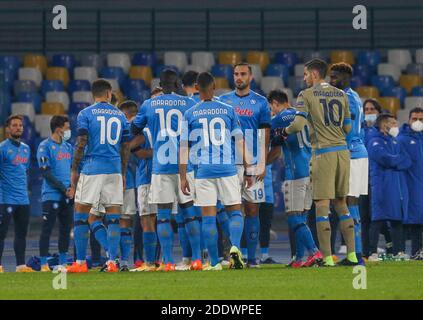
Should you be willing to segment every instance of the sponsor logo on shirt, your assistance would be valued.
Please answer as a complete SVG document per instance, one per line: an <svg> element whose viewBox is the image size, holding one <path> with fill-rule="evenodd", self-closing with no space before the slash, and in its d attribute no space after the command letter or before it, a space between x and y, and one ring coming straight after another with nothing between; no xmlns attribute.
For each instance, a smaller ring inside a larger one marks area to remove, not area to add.
<svg viewBox="0 0 423 320"><path fill-rule="evenodd" d="M56 157L56 160L59 161L65 159L69 160L71 158L70 153L63 152L59 152Z"/></svg>
<svg viewBox="0 0 423 320"><path fill-rule="evenodd" d="M236 113L240 116L248 116L250 117L254 115L254 112L250 109L241 109L241 106L240 108L239 106L234 109Z"/></svg>
<svg viewBox="0 0 423 320"><path fill-rule="evenodd" d="M17 155L13 160L12 162L14 165L25 164L28 162L28 158L27 157L23 157L19 155Z"/></svg>

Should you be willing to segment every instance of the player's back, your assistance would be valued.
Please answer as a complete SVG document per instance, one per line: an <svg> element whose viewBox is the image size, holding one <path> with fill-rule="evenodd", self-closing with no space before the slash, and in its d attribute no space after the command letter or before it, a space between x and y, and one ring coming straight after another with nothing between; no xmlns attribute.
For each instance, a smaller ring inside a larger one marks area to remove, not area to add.
<svg viewBox="0 0 423 320"><path fill-rule="evenodd" d="M364 114L361 100L359 96L355 91L349 88L344 92L346 92L349 104L350 111L351 115L351 131L347 134L346 139L351 155L352 159L359 158L367 158L367 151L365 147L364 118Z"/></svg>
<svg viewBox="0 0 423 320"><path fill-rule="evenodd" d="M346 146L345 133L343 127L345 123L350 121L350 114L348 102L346 95L343 91L332 86L327 83L320 83L299 93L296 109L305 116L309 119L311 142L313 150L317 150L342 146Z"/></svg>
<svg viewBox="0 0 423 320"><path fill-rule="evenodd" d="M152 165L152 159L150 158L148 159L138 159L137 169L136 174L136 186L144 185L149 184L151 183ZM145 138L145 142L141 145L140 146L141 149L150 149L151 147L152 141L151 134L148 128L144 128L143 133Z"/></svg>

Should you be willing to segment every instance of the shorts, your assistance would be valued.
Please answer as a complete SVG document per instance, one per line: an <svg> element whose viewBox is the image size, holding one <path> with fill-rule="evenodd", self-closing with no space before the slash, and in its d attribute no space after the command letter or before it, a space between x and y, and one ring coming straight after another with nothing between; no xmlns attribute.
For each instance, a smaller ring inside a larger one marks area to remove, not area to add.
<svg viewBox="0 0 423 320"><path fill-rule="evenodd" d="M93 205L90 210L90 214L94 215L98 217L104 217L106 213L106 209L105 208L102 204L98 203L94 205Z"/></svg>
<svg viewBox="0 0 423 320"><path fill-rule="evenodd" d="M150 184L146 184L144 185L140 185L137 190L137 199L139 214L140 216L144 216L153 214L157 214L158 211L157 204L151 204L150 198L151 196L150 190L151 185Z"/></svg>
<svg viewBox="0 0 423 320"><path fill-rule="evenodd" d="M312 189L309 176L301 179L291 180L287 180L283 182L282 188L282 192L284 196L285 210L287 212L301 212L306 211L311 209L312 203Z"/></svg>
<svg viewBox="0 0 423 320"><path fill-rule="evenodd" d="M369 167L369 163L368 158L361 158L357 159L351 159L350 164L350 168L349 189L348 196L359 198L361 194L362 195L368 195L368 185Z"/></svg>
<svg viewBox="0 0 423 320"><path fill-rule="evenodd" d="M123 205L123 183L121 174L111 174L89 175L81 174L77 186L75 196L75 202L78 203L94 206L101 203L104 207L119 206Z"/></svg>
<svg viewBox="0 0 423 320"><path fill-rule="evenodd" d="M156 204L162 204L178 202L180 204L184 204L191 201L194 201L194 181L193 172L189 172L187 175L187 179L189 183L191 191L191 195L186 195L182 193L181 187L180 178L179 174L152 174L151 183L151 203Z"/></svg>
<svg viewBox="0 0 423 320"><path fill-rule="evenodd" d="M253 185L249 188L247 188L244 182L244 167L242 166L237 166L239 182L241 187L241 190L242 198L248 202L253 203L262 203L266 201L265 192L264 181L258 181L256 177L253 177Z"/></svg>
<svg viewBox="0 0 423 320"><path fill-rule="evenodd" d="M219 178L195 179L196 206L216 206L218 200L220 200L223 205L227 206L232 205L241 204L241 191L239 181L237 174L232 176Z"/></svg>
<svg viewBox="0 0 423 320"><path fill-rule="evenodd" d="M123 219L129 219L136 214L137 210L136 203L136 194L135 189L126 189L124 195L124 199L121 214Z"/></svg>
<svg viewBox="0 0 423 320"><path fill-rule="evenodd" d="M341 151L337 151L325 153L318 155L313 154L311 162L312 162L311 180L313 192L313 200L328 200L345 197L348 195L350 170L350 154L349 150L343 150Z"/></svg>

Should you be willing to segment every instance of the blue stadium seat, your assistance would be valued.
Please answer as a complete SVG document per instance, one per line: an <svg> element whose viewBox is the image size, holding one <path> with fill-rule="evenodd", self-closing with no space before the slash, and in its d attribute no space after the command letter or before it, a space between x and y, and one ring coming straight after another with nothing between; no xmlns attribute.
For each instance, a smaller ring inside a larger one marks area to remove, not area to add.
<svg viewBox="0 0 423 320"><path fill-rule="evenodd" d="M254 92L256 92L256 93L261 95L265 97L266 97L266 95L260 88L256 88L255 90L254 88Z"/></svg>
<svg viewBox="0 0 423 320"><path fill-rule="evenodd" d="M277 63L278 64L271 64L267 67L265 72L265 76L277 76L282 78L284 83L286 84L290 81L289 80L290 67L286 65Z"/></svg>
<svg viewBox="0 0 423 320"><path fill-rule="evenodd" d="M125 82L124 86L123 87L123 91L126 95L127 94L132 90L130 89L145 90L147 89L147 87L144 80L140 79L132 79L128 78Z"/></svg>
<svg viewBox="0 0 423 320"><path fill-rule="evenodd" d="M295 64L299 63L299 60L297 54L293 52L276 52L274 58L274 62L279 64L283 64L287 66L288 66L290 74L293 74Z"/></svg>
<svg viewBox="0 0 423 320"><path fill-rule="evenodd" d="M153 67L157 64L157 58L155 54L156 53L138 52L133 55L132 61L132 65L143 65Z"/></svg>
<svg viewBox="0 0 423 320"><path fill-rule="evenodd" d="M103 67L100 71L100 75L102 78L111 79L116 79L118 82L120 87L122 87L124 84L126 77L126 75L124 71L121 67Z"/></svg>
<svg viewBox="0 0 423 320"><path fill-rule="evenodd" d="M17 95L21 92L38 92L37 87L35 82L30 80L16 80L14 83L14 94Z"/></svg>
<svg viewBox="0 0 423 320"><path fill-rule="evenodd" d="M374 75L374 71L371 66L370 66L363 64L355 64L353 67L353 75L359 76L364 80L366 81L366 85L368 85L372 76Z"/></svg>
<svg viewBox="0 0 423 320"><path fill-rule="evenodd" d="M81 55L81 64L82 66L86 66L93 67L98 70L104 66L104 58L102 55L95 53L86 53Z"/></svg>
<svg viewBox="0 0 423 320"><path fill-rule="evenodd" d="M36 92L20 92L17 96L16 98L16 102L23 102L32 103L34 107L36 113L40 113L41 111L42 98L40 94Z"/></svg>
<svg viewBox="0 0 423 320"><path fill-rule="evenodd" d="M131 89L128 95L128 98L136 102L140 105L146 100L150 98L150 92L149 90L145 90Z"/></svg>
<svg viewBox="0 0 423 320"><path fill-rule="evenodd" d="M259 88L257 84L257 83L254 78L253 79L250 84L250 86L251 90L255 91Z"/></svg>
<svg viewBox="0 0 423 320"><path fill-rule="evenodd" d="M87 80L71 80L68 89L70 95L71 95L76 91L89 91L91 90L91 86L89 81Z"/></svg>
<svg viewBox="0 0 423 320"><path fill-rule="evenodd" d="M154 76L158 78L159 78L162 71L166 69L171 69L180 74L180 73L177 67L172 65L157 65L154 69Z"/></svg>
<svg viewBox="0 0 423 320"><path fill-rule="evenodd" d="M11 98L9 94L10 93L5 92L1 93L0 91L0 123L3 124L5 124L4 123L9 115L10 115L11 109Z"/></svg>
<svg viewBox="0 0 423 320"><path fill-rule="evenodd" d="M74 69L76 65L76 61L74 55L70 54L54 54L52 60L52 66L59 67L63 67L68 69L69 73L69 74L73 74L73 69Z"/></svg>
<svg viewBox="0 0 423 320"><path fill-rule="evenodd" d="M0 69L0 87L8 91L11 91L12 88L15 80L17 79L17 72L16 72L13 70L6 68L2 69Z"/></svg>
<svg viewBox="0 0 423 320"><path fill-rule="evenodd" d="M377 87L379 90L381 92L390 88L393 88L395 85L395 81L392 76L388 76L374 75L371 79L371 85Z"/></svg>
<svg viewBox="0 0 423 320"><path fill-rule="evenodd" d="M82 110L86 107L90 105L89 103L81 102L71 102L69 106L69 115L76 115Z"/></svg>
<svg viewBox="0 0 423 320"><path fill-rule="evenodd" d="M215 77L223 77L227 79L231 87L232 86L233 86L234 81L233 78L233 68L231 65L221 64L216 64L212 66L211 70L211 74Z"/></svg>
<svg viewBox="0 0 423 320"><path fill-rule="evenodd" d="M416 86L418 87L414 87L412 90L412 96L423 96L423 86ZM406 90L404 89L403 89L404 91Z"/></svg>
<svg viewBox="0 0 423 320"><path fill-rule="evenodd" d="M30 146L34 146L35 142L35 139L37 135L33 124L27 116L24 116L23 127L24 125L24 131L22 136L22 140Z"/></svg>
<svg viewBox="0 0 423 320"><path fill-rule="evenodd" d="M399 86L395 86L395 87L388 88L382 91L381 92L382 97L395 97L399 99L400 101L401 106L404 106L405 99L407 96L407 92L404 88Z"/></svg>
<svg viewBox="0 0 423 320"><path fill-rule="evenodd" d="M355 89L356 88L361 86L365 86L369 83L364 78L358 75L354 75L351 79L351 88Z"/></svg>
<svg viewBox="0 0 423 320"><path fill-rule="evenodd" d="M44 97L48 91L65 91L65 88L63 82L59 80L43 80L41 86L41 92Z"/></svg>
<svg viewBox="0 0 423 320"><path fill-rule="evenodd" d="M303 90L307 87L304 81L303 77L290 77L289 83L289 87L293 90L294 96L296 96Z"/></svg>
<svg viewBox="0 0 423 320"><path fill-rule="evenodd" d="M423 64L410 64L407 66L406 73L409 74L417 74L423 77Z"/></svg>
<svg viewBox="0 0 423 320"><path fill-rule="evenodd" d="M358 54L358 64L364 64L372 67L373 70L376 71L377 66L382 60L381 55L379 51L360 51Z"/></svg>
<svg viewBox="0 0 423 320"><path fill-rule="evenodd" d="M15 56L1 55L0 58L0 69L7 69L11 70L15 73L16 73L21 65L21 63L19 57Z"/></svg>
<svg viewBox="0 0 423 320"><path fill-rule="evenodd" d="M72 137L76 137L77 135L77 119L79 110L77 113L71 113L71 109L70 110L70 112L68 116L69 120L70 127L72 135ZM71 107L69 107L72 108L72 104L71 103ZM76 110L76 106L75 109L73 110ZM87 103L86 105L88 105Z"/></svg>

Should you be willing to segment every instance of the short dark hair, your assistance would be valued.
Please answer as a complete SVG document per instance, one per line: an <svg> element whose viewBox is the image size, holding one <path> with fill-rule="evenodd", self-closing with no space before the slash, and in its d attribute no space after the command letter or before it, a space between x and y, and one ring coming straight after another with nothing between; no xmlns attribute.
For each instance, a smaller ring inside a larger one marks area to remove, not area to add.
<svg viewBox="0 0 423 320"><path fill-rule="evenodd" d="M115 93L112 93L111 100L111 104L115 106L118 101L117 97Z"/></svg>
<svg viewBox="0 0 423 320"><path fill-rule="evenodd" d="M247 66L249 70L250 74L252 74L252 69L250 64L245 62L242 62L235 64L233 68L234 72L235 70L235 68L239 66Z"/></svg>
<svg viewBox="0 0 423 320"><path fill-rule="evenodd" d="M104 79L98 79L93 82L91 90L94 97L101 97L105 95L107 91L111 91L112 89L111 83Z"/></svg>
<svg viewBox="0 0 423 320"><path fill-rule="evenodd" d="M69 120L67 116L65 115L56 115L51 118L50 125L51 132L54 133L54 132L57 128L61 128L66 124L64 123L69 122Z"/></svg>
<svg viewBox="0 0 423 320"><path fill-rule="evenodd" d="M23 119L24 119L22 115L21 115L14 114L10 115L7 119L5 123L6 127L9 127L12 121L12 120L16 120L17 119L22 121L23 123Z"/></svg>
<svg viewBox="0 0 423 320"><path fill-rule="evenodd" d="M270 91L267 98L269 103L270 103L274 100L281 104L286 103L288 102L288 98L287 94L283 91L279 89L274 90Z"/></svg>
<svg viewBox="0 0 423 320"><path fill-rule="evenodd" d="M137 113L138 111L138 106L136 102L131 100L126 100L120 104L118 108L123 112L127 111L127 110L131 113Z"/></svg>
<svg viewBox="0 0 423 320"><path fill-rule="evenodd" d="M379 128L380 128L381 124L389 119L394 118L395 120L395 116L389 113L385 113L381 114L377 117L375 125Z"/></svg>
<svg viewBox="0 0 423 320"><path fill-rule="evenodd" d="M185 73L182 78L182 82L183 86L188 87L186 86L191 87L195 85L197 78L199 74L198 72L190 70L190 71L185 72Z"/></svg>
<svg viewBox="0 0 423 320"><path fill-rule="evenodd" d="M160 85L163 89L163 92L167 92L178 89L178 76L177 72L171 69L166 69L161 72L160 77Z"/></svg>
<svg viewBox="0 0 423 320"><path fill-rule="evenodd" d="M341 63L336 63L331 66L330 69L332 71L336 71L345 74L349 75L349 77L352 77L353 73L353 69L351 65L347 63L343 62L339 62Z"/></svg>
<svg viewBox="0 0 423 320"><path fill-rule="evenodd" d="M370 98L368 99L366 99L363 103L363 110L365 106L365 105L370 102L370 103L374 104L373 105L379 113L380 115L382 112L382 108L380 104L376 99ZM364 110L363 111L364 113Z"/></svg>
<svg viewBox="0 0 423 320"><path fill-rule="evenodd" d="M318 72L321 78L325 78L327 73L327 69L328 67L326 62L320 59L316 58L313 59L305 63L305 67L309 70L314 70Z"/></svg>
<svg viewBox="0 0 423 320"><path fill-rule="evenodd" d="M203 72L198 75L196 82L200 90L202 90L202 91L206 89L214 82L214 78L211 74L207 72Z"/></svg>
<svg viewBox="0 0 423 320"><path fill-rule="evenodd" d="M418 107L414 107L416 108L411 109L409 113L409 120L411 117L412 113L423 113L423 108Z"/></svg>

